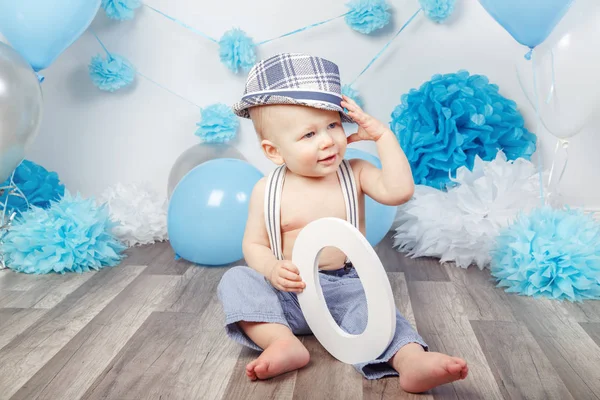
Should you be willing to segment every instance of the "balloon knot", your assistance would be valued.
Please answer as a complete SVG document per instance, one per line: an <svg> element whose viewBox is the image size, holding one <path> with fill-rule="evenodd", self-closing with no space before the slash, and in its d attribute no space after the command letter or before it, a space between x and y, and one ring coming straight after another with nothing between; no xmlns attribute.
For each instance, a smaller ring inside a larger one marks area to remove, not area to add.
<svg viewBox="0 0 600 400"><path fill-rule="evenodd" d="M533 48L530 48L530 49L524 56L525 59L527 60L531 60L532 56Z"/></svg>
<svg viewBox="0 0 600 400"><path fill-rule="evenodd" d="M41 84L45 79L45 77L36 72L36 75L38 79L38 82Z"/></svg>

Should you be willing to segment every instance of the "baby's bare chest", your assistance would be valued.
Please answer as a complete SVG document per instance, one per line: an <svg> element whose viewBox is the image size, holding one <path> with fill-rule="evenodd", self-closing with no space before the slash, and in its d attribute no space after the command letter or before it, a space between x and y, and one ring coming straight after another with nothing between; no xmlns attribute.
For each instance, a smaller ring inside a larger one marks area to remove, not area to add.
<svg viewBox="0 0 600 400"><path fill-rule="evenodd" d="M301 229L309 223L317 219L327 217L334 217L342 219L346 219L346 205L342 191L339 185L322 186L306 185L298 183L288 185L286 183L281 200L281 229L283 233Z"/></svg>

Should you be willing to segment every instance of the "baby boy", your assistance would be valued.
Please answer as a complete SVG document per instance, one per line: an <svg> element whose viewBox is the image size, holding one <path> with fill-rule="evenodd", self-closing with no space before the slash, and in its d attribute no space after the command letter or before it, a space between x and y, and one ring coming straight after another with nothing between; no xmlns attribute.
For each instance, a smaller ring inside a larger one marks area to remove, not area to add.
<svg viewBox="0 0 600 400"><path fill-rule="evenodd" d="M278 166L270 175L257 183L251 196L247 223L243 243L243 253L249 267L234 267L225 273L219 285L218 293L225 315L226 331L231 338L262 353L246 366L246 374L252 380L269 378L304 367L309 361L309 353L297 336L311 333L302 313L296 296L305 286L296 267L290 262L296 236L309 222L325 217L345 218L365 235L364 194L380 203L395 206L410 200L414 190L410 166L396 138L389 128L363 111L355 102L341 94L339 68L328 60L304 54L279 54L257 63L249 73L244 96L233 108L237 115L252 119L264 154ZM399 376L401 388L409 392L422 392L439 385L466 378L468 371L467 363L462 359L431 351L402 315L396 310L396 330L391 344L377 359L353 366L368 380L393 375ZM319 257L319 277L326 303L335 321L348 333L357 334L363 332L367 322L367 303L358 274L344 254L336 248L324 248ZM375 141L382 166L381 170L361 159L344 160L346 144L362 140ZM341 122L355 122L359 127L357 132L347 137Z"/></svg>

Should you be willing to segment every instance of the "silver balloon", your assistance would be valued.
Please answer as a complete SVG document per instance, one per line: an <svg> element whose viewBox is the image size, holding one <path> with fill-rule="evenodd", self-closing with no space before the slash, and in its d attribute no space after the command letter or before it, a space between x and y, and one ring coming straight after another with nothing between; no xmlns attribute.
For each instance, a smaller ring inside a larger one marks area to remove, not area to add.
<svg viewBox="0 0 600 400"><path fill-rule="evenodd" d="M0 42L0 182L5 181L25 157L25 152L33 141L39 129L42 115L42 93L38 79L32 68L20 54L5 43Z"/></svg>
<svg viewBox="0 0 600 400"><path fill-rule="evenodd" d="M170 198L172 193L179 182L187 173L197 166L207 161L222 158L228 158L246 160L244 156L234 147L227 144L204 144L198 144L190 148L181 154L175 162L170 172L168 180L168 198Z"/></svg>

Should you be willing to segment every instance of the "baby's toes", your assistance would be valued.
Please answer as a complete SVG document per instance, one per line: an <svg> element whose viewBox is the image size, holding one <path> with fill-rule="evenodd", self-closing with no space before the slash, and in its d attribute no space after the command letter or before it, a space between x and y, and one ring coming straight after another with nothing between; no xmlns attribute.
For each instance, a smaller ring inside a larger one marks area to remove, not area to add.
<svg viewBox="0 0 600 400"><path fill-rule="evenodd" d="M255 368L255 372L257 377L261 379L264 379L268 377L268 372L269 362L265 361L258 363Z"/></svg>
<svg viewBox="0 0 600 400"><path fill-rule="evenodd" d="M449 360L445 368L447 372L453 375L459 375L463 369L464 367L454 360Z"/></svg>
<svg viewBox="0 0 600 400"><path fill-rule="evenodd" d="M452 361L453 360L463 367L467 366L467 362L464 359L456 357L452 357Z"/></svg>
<svg viewBox="0 0 600 400"><path fill-rule="evenodd" d="M468 366L465 365L465 366L462 370L460 374L460 379L465 379L467 376L469 371Z"/></svg>
<svg viewBox="0 0 600 400"><path fill-rule="evenodd" d="M256 380L257 378L257 376L255 372L255 369L258 362L258 360L255 360L246 365L246 375L252 380Z"/></svg>
<svg viewBox="0 0 600 400"><path fill-rule="evenodd" d="M258 359L255 359L246 365L246 371L253 371L258 362Z"/></svg>

